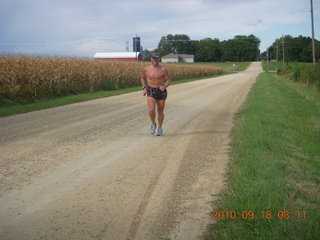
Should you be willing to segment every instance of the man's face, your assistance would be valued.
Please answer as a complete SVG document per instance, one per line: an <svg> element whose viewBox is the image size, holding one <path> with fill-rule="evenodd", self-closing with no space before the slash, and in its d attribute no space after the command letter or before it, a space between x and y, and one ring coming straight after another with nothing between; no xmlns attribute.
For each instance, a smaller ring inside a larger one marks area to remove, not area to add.
<svg viewBox="0 0 320 240"><path fill-rule="evenodd" d="M160 61L160 58L151 58L151 62L153 66L158 66Z"/></svg>

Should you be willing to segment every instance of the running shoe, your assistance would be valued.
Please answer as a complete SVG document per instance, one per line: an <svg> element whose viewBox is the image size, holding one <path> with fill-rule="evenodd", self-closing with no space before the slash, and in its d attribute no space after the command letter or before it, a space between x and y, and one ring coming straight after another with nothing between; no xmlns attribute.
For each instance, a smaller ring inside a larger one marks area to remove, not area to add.
<svg viewBox="0 0 320 240"><path fill-rule="evenodd" d="M156 130L157 125L156 124L152 124L154 125L151 125L150 130L150 134L154 134Z"/></svg>
<svg viewBox="0 0 320 240"><path fill-rule="evenodd" d="M157 136L163 136L163 129L162 128L158 128L157 131Z"/></svg>

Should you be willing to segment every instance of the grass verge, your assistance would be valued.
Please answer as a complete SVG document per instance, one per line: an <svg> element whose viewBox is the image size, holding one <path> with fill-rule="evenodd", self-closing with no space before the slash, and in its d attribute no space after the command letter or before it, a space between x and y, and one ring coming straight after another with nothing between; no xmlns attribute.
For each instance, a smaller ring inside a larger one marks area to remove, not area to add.
<svg viewBox="0 0 320 240"><path fill-rule="evenodd" d="M39 110L49 108L70 104L85 101L106 97L127 93L135 91L139 91L137 90L142 88L140 87L133 87L129 88L117 90L103 91L89 93L85 93L67 96L59 97L51 99L44 101L36 101L32 103L26 104L20 104L9 106L4 106L0 107L0 117L9 116L14 114L18 114L23 113Z"/></svg>
<svg viewBox="0 0 320 240"><path fill-rule="evenodd" d="M320 193L319 188L320 178L320 95L316 89L308 88L271 73L261 73L250 92L245 105L236 115L235 124L231 134L231 158L227 176L228 186L224 191L212 214L212 218L216 218L215 223L211 226L209 239L319 239L320 233Z"/></svg>

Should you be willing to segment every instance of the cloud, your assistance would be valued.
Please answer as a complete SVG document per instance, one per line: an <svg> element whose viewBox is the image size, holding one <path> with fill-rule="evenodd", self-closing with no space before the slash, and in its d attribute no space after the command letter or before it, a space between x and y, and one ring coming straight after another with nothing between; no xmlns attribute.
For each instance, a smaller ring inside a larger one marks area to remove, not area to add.
<svg viewBox="0 0 320 240"><path fill-rule="evenodd" d="M263 21L260 19L256 19L258 20L249 20L247 25L250 26L257 26L261 24L262 24Z"/></svg>
<svg viewBox="0 0 320 240"><path fill-rule="evenodd" d="M31 1L25 0L0 0L0 7L0 51L13 51L55 53L75 54L87 56L93 56L96 51L124 51L127 39L132 45L132 36L138 34L141 38L143 47L151 49L156 47L161 37L170 34L187 34L193 39L199 39L209 37L222 39L231 38L236 35L255 34L261 36L261 40L270 38L273 29L283 28L284 33L288 25L293 26L310 21L310 6L305 1L297 0L290 0L290 4L285 0L161 0L137 0L133 1L125 0L98 0L94 1L86 0L35 0ZM319 15L320 3L315 1L315 20Z"/></svg>

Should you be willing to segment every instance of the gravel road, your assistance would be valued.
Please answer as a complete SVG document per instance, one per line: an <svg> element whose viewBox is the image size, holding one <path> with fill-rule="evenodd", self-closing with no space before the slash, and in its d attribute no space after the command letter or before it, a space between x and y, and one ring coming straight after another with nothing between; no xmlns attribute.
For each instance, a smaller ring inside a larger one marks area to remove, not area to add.
<svg viewBox="0 0 320 240"><path fill-rule="evenodd" d="M253 62L246 71L219 77L170 86L165 111L164 136L158 137L149 134L149 122L146 101L141 92L137 92L13 116L0 118L0 239L51 239L77 240L104 239L200 239L210 221L210 212L214 206L212 201L217 200L224 185L224 180L228 159L228 135L231 129L234 115L244 101L249 90L261 70L261 63Z"/></svg>

